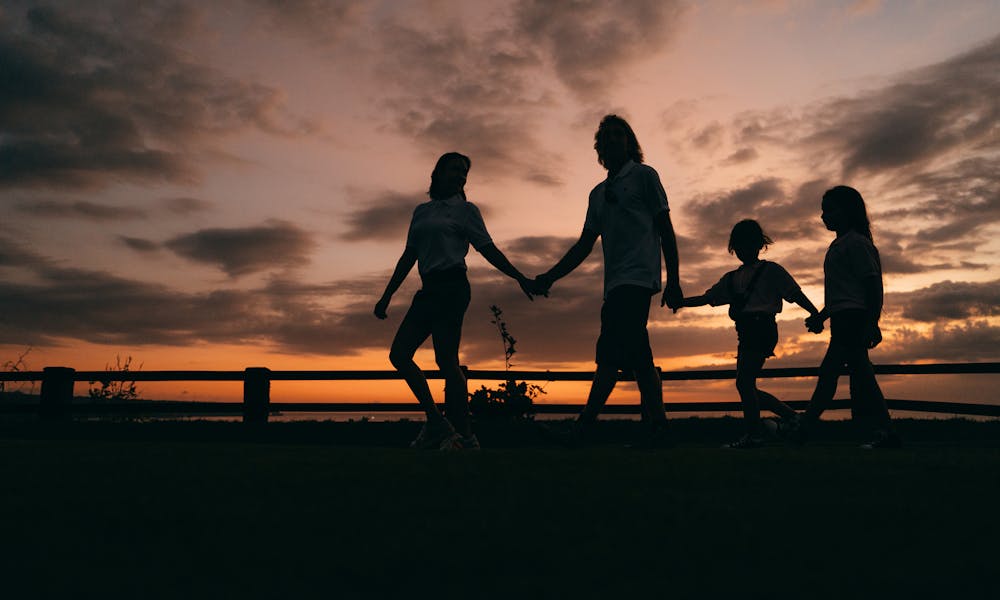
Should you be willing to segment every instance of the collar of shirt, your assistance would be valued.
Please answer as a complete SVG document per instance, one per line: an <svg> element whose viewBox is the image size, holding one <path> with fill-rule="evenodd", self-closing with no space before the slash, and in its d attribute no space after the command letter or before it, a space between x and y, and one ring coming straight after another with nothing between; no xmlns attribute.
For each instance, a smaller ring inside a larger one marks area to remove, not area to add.
<svg viewBox="0 0 1000 600"><path fill-rule="evenodd" d="M444 205L450 207L459 206L466 201L461 194L456 194L452 196L445 199L440 200Z"/></svg>
<svg viewBox="0 0 1000 600"><path fill-rule="evenodd" d="M635 167L635 162L630 158L622 167L618 172L612 179L610 172L606 181L610 182L610 181L623 178Z"/></svg>

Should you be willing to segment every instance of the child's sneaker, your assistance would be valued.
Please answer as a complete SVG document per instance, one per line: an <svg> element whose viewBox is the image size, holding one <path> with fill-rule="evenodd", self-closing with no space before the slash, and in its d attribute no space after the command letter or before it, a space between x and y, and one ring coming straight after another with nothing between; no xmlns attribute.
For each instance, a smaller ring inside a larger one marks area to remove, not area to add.
<svg viewBox="0 0 1000 600"><path fill-rule="evenodd" d="M902 448L902 443L901 438L894 432L883 430L879 430L876 435L875 439L869 442L862 444L860 447L867 450L884 448Z"/></svg>
<svg viewBox="0 0 1000 600"><path fill-rule="evenodd" d="M764 443L763 439L758 437L746 434L734 442L728 443L722 446L723 449L749 449L762 447Z"/></svg>
<svg viewBox="0 0 1000 600"><path fill-rule="evenodd" d="M439 448L444 441L455 434L454 427L445 419L441 419L439 424L424 423L419 432L417 437L410 443L410 448L417 449L430 449Z"/></svg>

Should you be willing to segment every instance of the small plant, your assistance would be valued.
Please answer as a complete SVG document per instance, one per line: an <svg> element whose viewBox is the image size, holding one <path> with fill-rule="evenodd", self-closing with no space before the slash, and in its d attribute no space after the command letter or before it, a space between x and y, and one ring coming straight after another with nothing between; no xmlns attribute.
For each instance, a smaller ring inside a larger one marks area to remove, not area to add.
<svg viewBox="0 0 1000 600"><path fill-rule="evenodd" d="M534 410L533 403L534 399L545 392L543 387L523 381L518 382L509 375L512 366L511 359L516 352L515 346L517 341L509 332L501 309L493 304L490 308L493 315L491 322L495 325L502 340L504 349L506 380L500 383L497 388L491 388L484 385L470 394L470 411L477 417L533 418Z"/></svg>
<svg viewBox="0 0 1000 600"><path fill-rule="evenodd" d="M88 392L89 398L96 402L119 402L136 400L140 397L135 380L115 379L107 379L89 382L91 386ZM116 355L116 361L113 368L109 363L105 368L105 372L125 375L131 371L132 356L127 356L123 361L120 355ZM142 364L135 370L141 370ZM99 387L94 386L99 383Z"/></svg>
<svg viewBox="0 0 1000 600"><path fill-rule="evenodd" d="M3 371L8 372L20 373L30 370L25 359L31 352L33 348L29 346L13 360L5 361L1 367ZM33 394L36 382L19 382L13 386L8 386L8 382L4 381L0 381L0 394L9 393Z"/></svg>

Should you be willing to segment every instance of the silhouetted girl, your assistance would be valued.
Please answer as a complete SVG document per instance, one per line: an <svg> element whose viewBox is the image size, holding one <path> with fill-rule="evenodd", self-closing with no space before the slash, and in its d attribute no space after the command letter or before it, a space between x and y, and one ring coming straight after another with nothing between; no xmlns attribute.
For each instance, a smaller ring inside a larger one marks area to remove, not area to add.
<svg viewBox="0 0 1000 600"><path fill-rule="evenodd" d="M494 245L477 207L466 199L464 188L471 161L467 156L452 152L440 157L431 175L430 201L417 206L412 217L404 250L381 298L374 308L375 317L384 319L391 298L416 263L423 287L416 293L392 343L390 361L403 377L425 412L427 419L411 448L478 449L480 444L470 428L467 383L460 366L458 353L464 315L470 301L470 290L465 261L470 243L498 270L517 280L530 299L528 281ZM446 419L436 407L425 377L413 358L417 349L428 337L432 338L436 362L445 379Z"/></svg>
<svg viewBox="0 0 1000 600"><path fill-rule="evenodd" d="M766 432L760 416L761 405L779 415L793 428L798 418L794 410L772 395L757 388L757 379L767 358L773 355L778 339L775 315L782 310L782 299L798 304L812 315L818 314L817 309L802 291L792 276L779 264L759 259L759 253L773 243L755 220L742 220L733 227L728 244L728 253L735 253L742 263L740 267L727 273L714 285L701 296L684 298L684 307L729 305L729 315L735 322L738 339L736 386L742 402L746 432L739 440L723 446L727 448L753 448L763 444Z"/></svg>
<svg viewBox="0 0 1000 600"><path fill-rule="evenodd" d="M856 406L871 414L876 422L876 431L872 441L862 446L866 448L899 447L902 443L893 428L883 394L875 378L868 350L878 345L882 339L879 322L883 304L883 289L880 256L874 244L864 200L858 191L848 186L835 186L822 196L822 222L837 236L828 249L824 263L825 287L825 306L822 312L807 319L806 324L815 334L823 330L823 322L829 317L831 334L829 347L821 364L817 385L803 419L799 438L804 440L810 426L816 422L835 393L841 367L846 364L850 373L852 398Z"/></svg>

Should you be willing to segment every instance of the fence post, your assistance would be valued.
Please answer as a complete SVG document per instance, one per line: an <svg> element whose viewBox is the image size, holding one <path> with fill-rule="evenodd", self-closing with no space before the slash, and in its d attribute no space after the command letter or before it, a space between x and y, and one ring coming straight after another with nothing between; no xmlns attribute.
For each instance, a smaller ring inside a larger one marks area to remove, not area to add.
<svg viewBox="0 0 1000 600"><path fill-rule="evenodd" d="M269 414L270 369L262 367L252 367L244 369L243 423L258 424L267 423Z"/></svg>
<svg viewBox="0 0 1000 600"><path fill-rule="evenodd" d="M40 393L40 416L43 421L58 421L64 419L68 408L72 402L75 376L75 369L64 367L44 367Z"/></svg>

